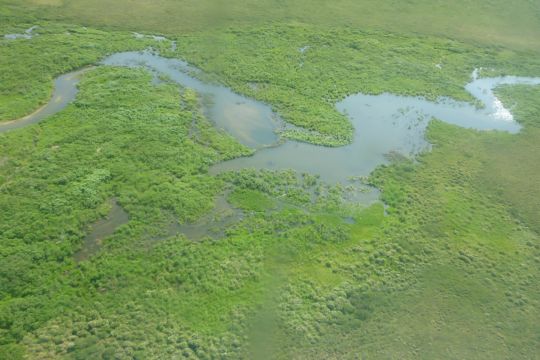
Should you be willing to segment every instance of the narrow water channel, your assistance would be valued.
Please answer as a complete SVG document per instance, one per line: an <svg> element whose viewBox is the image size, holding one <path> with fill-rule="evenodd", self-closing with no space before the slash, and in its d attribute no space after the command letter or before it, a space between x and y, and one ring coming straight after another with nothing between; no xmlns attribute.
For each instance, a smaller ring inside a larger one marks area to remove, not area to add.
<svg viewBox="0 0 540 360"><path fill-rule="evenodd" d="M31 114L20 119L6 122L0 124L0 133L25 127L29 125L37 123L52 115L53 115L65 108L68 104L74 100L78 91L77 86L83 73L89 70L89 67L59 76L55 81L53 94L49 101L44 105Z"/></svg>
<svg viewBox="0 0 540 360"><path fill-rule="evenodd" d="M165 58L148 51L142 52L128 52L118 53L108 57L101 62L105 65L135 67L144 67L159 75L163 75L184 87L193 89L202 95L210 97L210 103L204 105L206 114L217 127L223 129L236 138L240 143L253 148L260 148L275 144L278 140L276 130L280 122L279 118L268 105L235 93L230 89L224 86L206 83L191 75L201 71L180 60Z"/></svg>

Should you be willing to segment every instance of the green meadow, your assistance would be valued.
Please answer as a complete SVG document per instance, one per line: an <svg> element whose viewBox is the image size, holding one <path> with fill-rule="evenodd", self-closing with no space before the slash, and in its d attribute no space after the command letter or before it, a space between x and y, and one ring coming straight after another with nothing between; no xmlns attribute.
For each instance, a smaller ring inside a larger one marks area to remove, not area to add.
<svg viewBox="0 0 540 360"><path fill-rule="evenodd" d="M0 34L21 33L33 25L39 26L31 39L0 39L0 122L25 116L50 100L54 77L80 68L93 66L82 76L76 101L40 123L0 135L0 359L419 359L536 359L540 343L540 164L540 86L501 86L495 92L523 127L518 134L465 129L432 119L425 135L433 148L413 158L396 157L363 180L381 191L380 201L367 206L349 198L345 186L325 184L316 174L246 169L212 176L208 171L213 164L254 153L209 121L201 95L164 78L156 82L150 72L142 68L121 68L98 65L102 57L117 52L153 48L163 56L185 60L204 71L200 76L270 105L285 121L298 127L284 132L281 137L326 146L344 146L352 141L353 128L347 117L337 111L334 103L353 93L382 93L475 101L464 89L474 68L483 67L481 76L515 75L540 77L540 5L532 1L456 1L449 4L429 1L214 1L153 1L0 0ZM212 217L222 196L240 216L217 235L195 241L174 228L174 224L194 224ZM108 218L113 198L127 213L130 220L100 241L99 250L80 262L75 256L100 219ZM136 38L131 31L165 35L178 45Z"/></svg>
<svg viewBox="0 0 540 360"><path fill-rule="evenodd" d="M478 1L460 0L449 2L422 0L397 1L393 0L364 0L360 1L348 0L325 1L319 0L247 0L220 1L216 0L179 0L141 1L119 0L112 3L104 0L1 0L5 13L33 13L40 17L87 25L136 31L158 32L170 35L203 30L209 27L221 27L225 26L240 27L264 24L297 22L324 27L343 26L357 28L389 31L395 33L430 35L484 44L496 44L513 48L540 50L537 39L540 35L540 3L527 0L506 1L500 0L482 0Z"/></svg>

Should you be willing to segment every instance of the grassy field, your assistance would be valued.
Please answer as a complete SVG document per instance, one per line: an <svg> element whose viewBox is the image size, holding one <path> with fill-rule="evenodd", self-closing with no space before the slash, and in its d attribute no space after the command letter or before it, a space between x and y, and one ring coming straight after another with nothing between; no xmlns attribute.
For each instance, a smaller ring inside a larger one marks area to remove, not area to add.
<svg viewBox="0 0 540 360"><path fill-rule="evenodd" d="M251 153L206 120L198 94L167 81L153 85L151 74L141 69L98 67L84 74L76 102L39 124L0 136L0 359L162 359L315 358L484 359L535 359L540 345L540 221L539 191L540 173L540 87L511 86L496 91L524 127L518 135L468 130L436 121L430 123L427 136L434 149L414 160L400 159L377 169L368 180L382 191L382 202L366 208L347 199L344 188L323 184L313 174L245 170L210 177L207 170L213 163ZM0 119L7 120L30 112L49 98L52 79L58 74L91 64L110 52L157 47L164 55L185 59L203 69L208 77L268 103L287 120L306 129L286 136L327 145L342 145L350 140L350 123L334 109L334 102L355 91L420 95L433 99L442 95L471 100L462 88L476 66L488 67L482 74L540 75L537 36L538 4L531 2L378 2L300 2L230 2L212 10L228 29L202 31L212 1L107 2L92 1L1 1L1 33L19 32L37 23L37 36L29 40L0 40ZM225 229L223 237L194 241L168 231L171 224L197 221L210 213L219 194L243 213L242 219ZM83 262L74 259L95 222L109 212L112 198L128 212L130 221L104 240L99 251ZM178 41L177 50L132 36L127 30L161 32Z"/></svg>
<svg viewBox="0 0 540 360"><path fill-rule="evenodd" d="M294 0L290 1L276 0L235 0L229 1L203 0L180 0L140 1L120 0L113 2L102 0L1 0L2 4L26 11L32 9L41 16L87 25L94 25L138 31L148 31L175 34L204 29L210 26L240 26L279 22L297 22L325 26L345 26L355 28L385 30L400 33L427 34L487 44L498 44L515 48L540 50L540 45L537 40L540 36L540 5L537 1L521 0L512 1L494 0L471 1L467 0L445 1L417 0L402 1L390 0L377 1L373 0L338 0L330 2L319 0Z"/></svg>

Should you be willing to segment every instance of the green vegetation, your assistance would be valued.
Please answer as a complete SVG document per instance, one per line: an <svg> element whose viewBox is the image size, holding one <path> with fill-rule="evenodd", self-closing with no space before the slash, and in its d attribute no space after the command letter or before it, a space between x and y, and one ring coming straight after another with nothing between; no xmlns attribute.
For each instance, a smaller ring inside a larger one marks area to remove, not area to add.
<svg viewBox="0 0 540 360"><path fill-rule="evenodd" d="M540 178L540 170L537 163L539 152L538 140L540 136L540 105L538 101L539 92L538 88L533 90L529 87L521 86L510 87L499 90L499 95L506 103L515 105L518 100L518 105L513 111L525 126L522 134L518 137L507 136L501 135L498 141L484 142L485 152L491 154L490 159L498 160L486 160L479 182L486 191L487 195L496 195L509 205L513 214L522 220L538 233L540 233L540 208L537 200L540 195L540 190L535 181Z"/></svg>
<svg viewBox="0 0 540 360"><path fill-rule="evenodd" d="M39 23L39 27L34 32L33 38L21 41L0 39L0 117L2 121L16 119L30 113L48 101L52 91L52 81L55 77L73 70L96 63L107 54L130 49L143 49L152 44L148 40L136 40L131 33L113 34L76 26L66 26L49 23ZM0 28L0 33L21 33L35 23L12 25L1 23Z"/></svg>
<svg viewBox="0 0 540 360"><path fill-rule="evenodd" d="M519 202L519 198L508 201L512 192L519 192L507 176L519 159L530 174L529 183L521 179L521 186L527 186L530 196L535 196L531 179L538 179L538 168L535 164L539 149L532 149L530 136L536 133L540 116L536 103L540 88L523 90L518 87L504 88L505 100L518 103L516 114L526 127L522 134L514 136L508 134L467 131L438 122L430 124L429 138L435 145L433 152L422 156L418 165L405 162L379 169L372 175L372 181L383 190L383 200L391 205L387 210L390 215L384 233L410 252L423 255L418 259L425 264L414 291L407 291L400 305L401 311L391 313L396 339L394 346L372 350L377 354L384 356L407 350L399 342L408 343L417 341L419 353L428 358L442 354L451 358L479 357L477 351L487 358L534 358L534 348L538 346L538 305L540 289L533 279L538 276L539 246L536 219L531 211L531 201ZM513 160L498 163L502 153ZM494 183L507 190L498 192L493 190ZM491 172L494 166L506 166L497 172ZM436 347L427 347L432 339L436 342ZM515 217L520 213L524 222ZM444 339L437 338L438 334L444 334ZM451 342L460 347L450 347Z"/></svg>
<svg viewBox="0 0 540 360"><path fill-rule="evenodd" d="M248 210L257 211L263 211L274 206L274 202L267 196L256 191L250 190L245 190L243 191L235 191L228 199L231 204L240 208Z"/></svg>
<svg viewBox="0 0 540 360"><path fill-rule="evenodd" d="M0 4L7 14L34 13L47 18L116 29L120 28L135 31L146 31L173 35L203 29L213 26L223 27L230 26L235 27L259 25L265 23L300 22L324 27L339 26L382 30L410 34L426 34L459 39L482 44L501 44L507 47L540 50L538 39L540 35L540 5L537 1L523 0L506 1L502 0L455 0L451 2L435 2L428 0L397 1L393 0L335 0L331 2L320 0L231 0L224 2L213 0L162 0L157 4L151 1L118 0L113 2L102 0L2 0Z"/></svg>
<svg viewBox="0 0 540 360"><path fill-rule="evenodd" d="M481 64L486 68L482 75L514 74L519 75L529 75L540 74L540 62L534 53L513 51L498 47L475 47L454 41L427 37L422 38L383 33L344 29L322 31L316 27L296 25L263 28L235 29L179 37L176 56L181 56L225 83L237 91L268 103L287 121L308 130L292 130L285 132L285 136L299 140L333 146L348 144L352 138L352 128L348 119L336 110L335 103L349 95L360 92L374 94L389 92L402 95L421 96L434 100L441 95L470 101L471 97L464 89L464 85L469 82L472 71Z"/></svg>
<svg viewBox="0 0 540 360"><path fill-rule="evenodd" d="M76 102L41 125L2 136L2 220L0 233L2 237L2 314L3 340L21 340L26 332L36 328L55 314L61 314L67 304L83 304L76 299L80 296L89 300L112 279L102 281L96 272L100 265L92 266L90 272L73 268L72 255L80 246L86 225L99 217L100 204L106 204L113 195L130 214L130 223L109 242L111 254L118 251L129 257L125 250L147 237L159 235L162 225L173 218L183 222L196 218L212 207L214 195L222 189L219 180L201 174L201 169L218 160L243 154L247 151L223 134L216 133L199 112L197 99L190 90L182 94L183 108L178 108L178 91L176 86L166 84L154 87L150 84L151 76L144 71L100 68L87 74L81 83L81 92ZM197 136L188 136L191 127L198 127ZM112 275L116 270L107 266L105 271ZM122 287L127 285L126 280L119 280ZM137 270L131 276L136 277Z"/></svg>
<svg viewBox="0 0 540 360"><path fill-rule="evenodd" d="M76 27L67 27L45 23L37 31L39 35L27 41L15 41L3 40L5 59L0 61L5 79L0 100L0 118L8 119L17 117L29 112L48 99L52 78L64 72L95 63L106 54L116 51L154 47L166 55L184 58L202 69L217 81L222 82L239 92L268 103L286 120L300 128L286 130L282 136L329 146L345 145L352 140L352 127L347 117L336 110L335 103L348 95L359 92L378 94L386 91L401 95L422 96L433 100L440 96L449 96L457 99L472 100L462 87L470 80L470 72L480 64L491 70L484 70L484 75L513 74L520 75L540 74L540 60L531 52L518 52L496 47L479 48L449 40L412 37L384 33L345 29L322 31L310 26L281 26L191 34L179 38L176 52L171 51L168 42L156 42L149 38L137 39L131 33L107 33ZM4 32L21 31L25 26L9 26ZM40 63L33 61L41 52L47 54ZM28 60L28 65L16 60L21 57Z"/></svg>
<svg viewBox="0 0 540 360"><path fill-rule="evenodd" d="M383 202L364 207L348 199L345 187L323 184L314 174L246 170L211 176L207 171L213 163L252 153L206 120L199 95L166 80L155 85L147 70L98 66L83 75L77 100L59 113L34 126L0 135L0 358L131 359L196 358L205 359L274 358L441 358L464 359L535 358L540 344L540 215L539 198L540 87L502 87L496 91L525 128L518 135L467 130L433 120L426 134L434 149L414 161L396 156L392 164L378 168L367 181L381 189ZM477 65L493 69L482 74L540 75L540 64L531 38L518 43L514 34L539 31L531 23L539 8L532 2L474 5L485 11L478 23L483 30L489 15L510 8L516 14L531 10L522 22L494 17L499 30L492 35L503 43L528 50L469 44L447 39L341 28L332 20L333 29L302 24L277 24L181 34L178 29L195 28L197 14L208 2L180 6L192 23L166 21L177 16L170 3L130 2L135 14L150 13L116 21L126 6L124 1L115 2L107 14L99 10L102 2L90 1L83 13L80 1L35 0L49 18L64 17L75 23L117 24L119 31L98 30L32 18L38 13L20 14L19 9L31 2L1 1L1 33L19 32L38 23L37 37L27 40L0 39L0 119L7 120L30 112L48 99L55 75L94 63L113 51L157 48L164 55L184 58L204 70L210 78L272 105L285 119L303 128L286 136L328 145L346 144L351 138L351 124L333 108L336 101L356 91L437 97L443 95L470 100L462 88ZM241 220L225 229L223 238L195 241L169 231L171 224L194 222L212 211L216 198L225 192L228 203L244 212ZM104 239L99 252L79 263L73 258L93 224L109 212L112 198L129 214L129 222ZM366 19L370 12L352 16L357 5L320 3L320 11L304 12L315 23L346 9L345 21ZM449 23L405 25L428 8L425 2L406 2L401 7L417 6L419 13L402 15L406 31L438 32ZM169 43L137 38L124 30L160 29L179 42L175 52ZM253 14L242 23L257 22L270 3L260 1L257 10L230 3L234 15ZM487 41L481 30L464 38ZM277 10L268 14L275 23L286 13ZM293 20L301 1L289 4ZM463 22L475 15L466 13Z"/></svg>

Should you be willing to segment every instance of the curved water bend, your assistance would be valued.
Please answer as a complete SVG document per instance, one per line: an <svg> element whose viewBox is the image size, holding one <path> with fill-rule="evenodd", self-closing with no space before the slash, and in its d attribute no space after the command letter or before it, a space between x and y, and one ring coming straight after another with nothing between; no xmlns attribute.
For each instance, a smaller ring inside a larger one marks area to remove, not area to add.
<svg viewBox="0 0 540 360"><path fill-rule="evenodd" d="M142 52L124 52L114 54L104 59L100 64L105 65L131 67L143 67L149 69L157 75L164 75L182 86L193 89L200 93L209 97L210 103L204 106L206 114L218 127L223 129L233 136L240 142L249 147L258 148L276 144L278 140L276 131L281 121L268 105L237 94L227 87L206 83L188 74L200 71L190 66L185 62L180 60L161 57L148 51ZM79 75L88 69L84 69L63 75L55 80L55 88L53 96L47 104L32 114L20 119L0 124L0 133L36 123L61 110L74 99L78 91L76 86L79 80Z"/></svg>
<svg viewBox="0 0 540 360"><path fill-rule="evenodd" d="M19 119L2 123L0 123L0 133L28 126L29 125L37 123L49 116L58 112L67 106L70 102L74 100L78 92L77 85L80 80L80 75L89 70L89 68L82 69L59 76L55 81L53 94L49 102L31 114Z"/></svg>
<svg viewBox="0 0 540 360"><path fill-rule="evenodd" d="M259 148L275 144L279 140L276 131L280 122L278 116L274 114L268 105L240 95L228 88L220 85L208 84L188 74L200 71L190 66L186 62L176 59L165 58L148 51L142 52L125 52L113 54L102 61L104 65L135 67L145 67L160 75L164 75L175 82L185 87L193 89L203 95L210 96L211 103L205 106L206 115L214 122L216 126L225 130L243 144L253 148Z"/></svg>
<svg viewBox="0 0 540 360"><path fill-rule="evenodd" d="M389 94L373 95L356 94L348 97L336 105L338 110L350 117L355 129L354 140L350 145L337 148L322 147L300 142L290 141L278 147L260 150L250 157L238 158L212 166L211 173L216 174L220 172L245 168L290 169L320 175L322 180L332 183L345 182L351 177L368 175L378 166L388 162L388 155L394 153L410 156L430 148L424 136L428 122L433 118L464 127L482 130L500 130L517 133L521 126L514 120L510 110L506 109L493 93L493 89L501 85L525 84L530 85L540 85L540 78L512 77L513 76L477 79L474 72L472 83L466 85L465 89L486 106L480 110L469 103L456 101L448 98L442 98L437 102L431 102L419 97L406 97Z"/></svg>
<svg viewBox="0 0 540 360"><path fill-rule="evenodd" d="M357 94L348 97L336 105L338 110L349 116L355 128L354 141L348 146L331 148L290 141L278 146L259 150L253 156L236 159L218 164L211 168L212 173L245 168L290 169L320 175L322 180L332 183L345 182L352 176L368 175L376 166L387 162L388 154L397 153L405 155L414 155L430 147L423 136L429 120L434 117L444 121L464 127L482 130L502 130L516 133L521 127L514 120L510 110L505 108L493 93L493 89L500 85L526 84L531 85L540 85L540 78L512 77L514 76L478 79L474 71L472 82L466 85L465 89L486 106L482 110L468 103L442 98L437 102L431 102L419 97L405 97L388 94L374 95ZM110 55L101 63L107 65L134 67L142 66L167 77L186 87L211 96L212 103L206 106L207 114L216 125L224 129L241 142L254 148L275 144L278 138L275 132L280 120L267 105L242 96L223 86L208 84L188 74L199 71L180 60L163 58L150 52L125 52ZM56 80L54 95L49 103L34 113L20 120L0 124L0 132L27 126L59 111L76 97L78 76L84 69L61 76Z"/></svg>

